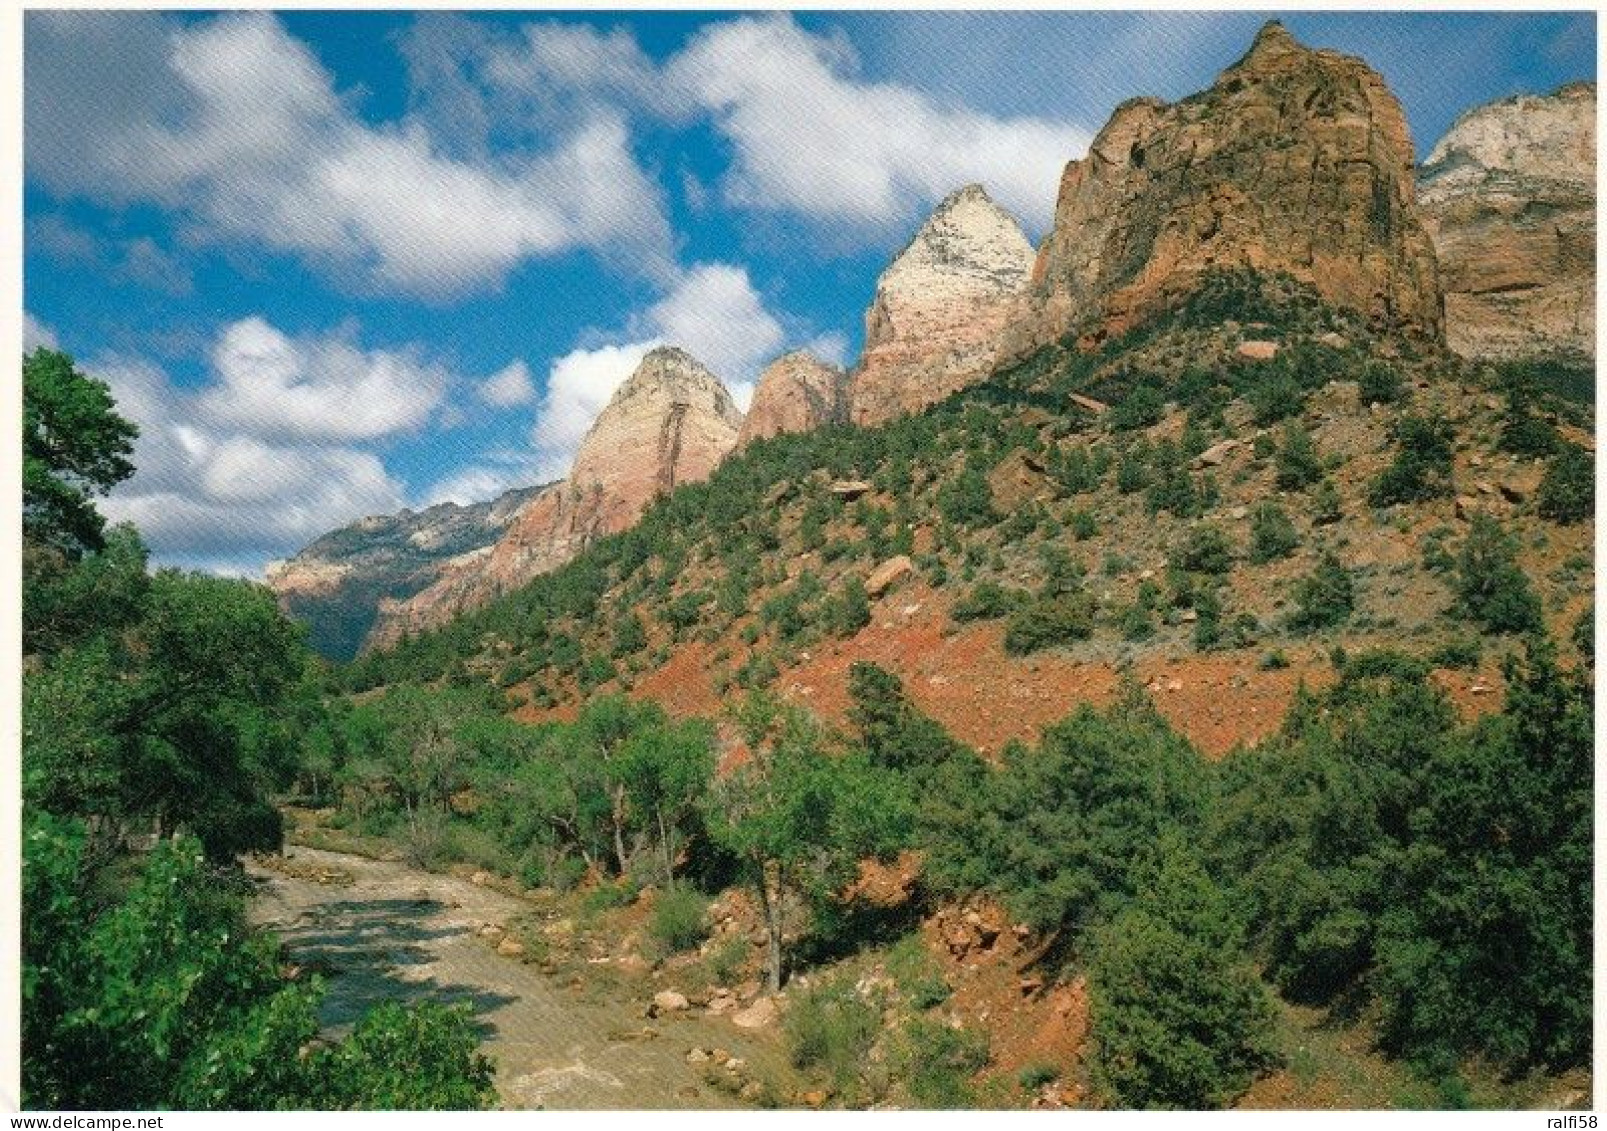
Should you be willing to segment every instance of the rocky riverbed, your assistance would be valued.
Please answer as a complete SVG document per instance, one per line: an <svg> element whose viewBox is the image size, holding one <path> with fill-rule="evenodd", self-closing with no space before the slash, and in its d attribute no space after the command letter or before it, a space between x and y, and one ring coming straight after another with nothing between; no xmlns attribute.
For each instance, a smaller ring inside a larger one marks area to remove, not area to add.
<svg viewBox="0 0 1607 1131"><path fill-rule="evenodd" d="M645 1015L644 1001L626 987L611 994L560 982L488 944L481 934L486 924L503 923L530 909L526 901L458 878L421 871L405 864L294 846L274 868L252 865L260 888L253 905L253 920L285 940L291 962L322 974L328 987L322 1020L333 1031L341 1031L372 1006L389 999L466 1003L481 1030L484 1050L495 1063L502 1106L513 1109L708 1109L746 1106L734 1093L710 1084L706 1053L687 1062L692 1050L717 1049L740 1063L769 1065L779 1057L773 1038L741 1030L724 1018L692 1014Z"/></svg>

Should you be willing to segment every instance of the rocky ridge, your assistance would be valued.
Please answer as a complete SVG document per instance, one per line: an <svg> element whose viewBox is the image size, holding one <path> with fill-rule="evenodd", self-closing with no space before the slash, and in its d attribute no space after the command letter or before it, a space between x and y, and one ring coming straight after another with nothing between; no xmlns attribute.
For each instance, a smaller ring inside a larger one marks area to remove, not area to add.
<svg viewBox="0 0 1607 1131"><path fill-rule="evenodd" d="M683 350L664 346L649 353L603 409L582 442L569 477L547 490L522 510L495 542L450 561L435 582L405 600L382 600L368 646L385 647L407 634L438 625L570 560L597 539L631 526L654 498L682 484L705 479L736 444L742 417L721 381Z"/></svg>
<svg viewBox="0 0 1607 1131"><path fill-rule="evenodd" d="M1239 268L1288 273L1338 306L1361 312L1378 329L1408 329L1433 338L1441 334L1442 318L1434 250L1414 208L1413 150L1402 108L1378 75L1357 58L1302 46L1275 20L1262 28L1249 52L1207 90L1173 104L1142 97L1121 105L1081 159L1070 162L1064 171L1052 230L1039 250L1022 315L1007 335L1006 354L1017 358L1073 333L1093 342L1121 332L1179 302L1210 268Z"/></svg>
<svg viewBox="0 0 1607 1131"><path fill-rule="evenodd" d="M1482 106L1463 115L1431 153L1418 174L1418 193L1428 230L1435 243L1445 295L1448 346L1466 357L1494 360L1537 358L1589 363L1595 356L1595 84L1574 82L1547 96L1522 95Z"/></svg>
<svg viewBox="0 0 1607 1131"><path fill-rule="evenodd" d="M1012 317L1031 273L1033 249L1014 218L993 202L980 185L969 185L946 198L879 278L872 303L865 316L865 343L861 359L852 375L852 422L868 427L920 409L986 377L998 359L999 336Z"/></svg>
<svg viewBox="0 0 1607 1131"><path fill-rule="evenodd" d="M312 643L321 654L345 660L356 654L372 626L380 601L403 601L431 585L461 557L480 553L496 541L526 506L546 495L548 485L510 490L492 501L465 506L447 502L419 511L405 510L390 516L370 516L322 536L289 559L268 564L265 579L287 613L308 626Z"/></svg>

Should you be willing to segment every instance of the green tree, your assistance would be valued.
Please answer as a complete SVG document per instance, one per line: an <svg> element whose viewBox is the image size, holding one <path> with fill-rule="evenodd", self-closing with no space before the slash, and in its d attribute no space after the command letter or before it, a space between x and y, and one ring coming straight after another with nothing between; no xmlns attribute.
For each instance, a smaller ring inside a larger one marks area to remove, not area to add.
<svg viewBox="0 0 1607 1131"><path fill-rule="evenodd" d="M1594 466L1590 454L1577 445L1562 443L1550 460L1538 491L1538 508L1541 515L1558 523L1571 524L1589 519L1594 514Z"/></svg>
<svg viewBox="0 0 1607 1131"><path fill-rule="evenodd" d="M1474 517L1458 558L1455 588L1460 609L1464 615L1482 625L1486 631L1497 633L1521 633L1539 630L1543 626L1540 600L1517 561L1515 543L1496 520L1480 513Z"/></svg>
<svg viewBox="0 0 1607 1131"><path fill-rule="evenodd" d="M765 974L770 991L779 991L787 975L786 926L794 910L811 904L822 908L857 872L861 859L890 857L909 840L911 816L905 795L892 775L871 765L862 754L826 755L818 728L802 714L781 710L762 698L750 698L740 715L750 753L748 761L715 782L705 803L704 819L716 843L736 859L759 904L767 939Z"/></svg>
<svg viewBox="0 0 1607 1131"><path fill-rule="evenodd" d="M660 871L666 887L675 888L675 863L688 826L698 813L698 806L715 771L714 735L711 727L700 719L677 722L662 718L631 733L608 768L610 778L623 786L635 825L646 827L649 836L657 842Z"/></svg>
<svg viewBox="0 0 1607 1131"><path fill-rule="evenodd" d="M1251 534L1250 559L1253 563L1262 564L1286 557L1299 545L1299 536L1287 514L1277 503L1264 502L1257 505L1251 512Z"/></svg>
<svg viewBox="0 0 1607 1131"><path fill-rule="evenodd" d="M1323 554L1313 572L1298 582L1294 593L1296 607L1290 617L1290 627L1303 631L1313 631L1335 626L1349 618L1355 607L1355 587L1349 570L1345 568L1336 555L1330 551Z"/></svg>
<svg viewBox="0 0 1607 1131"><path fill-rule="evenodd" d="M138 428L118 415L107 384L78 372L70 355L41 347L23 357L23 528L25 537L73 557L102 548L104 521L93 506L92 495L103 494L134 473L130 457Z"/></svg>
<svg viewBox="0 0 1607 1131"><path fill-rule="evenodd" d="M1133 870L1144 848L1169 829L1196 827L1204 815L1209 789L1207 766L1186 739L1176 735L1137 688L1129 688L1122 701L1104 713L1087 706L1045 730L1038 750L1007 747L1001 769L973 783L947 828L935 830L926 863L936 886L949 892L987 890L1000 897L1013 914L1040 930L1064 931L1073 939L1090 924L1131 897L1139 878Z"/></svg>
<svg viewBox="0 0 1607 1131"><path fill-rule="evenodd" d="M1228 899L1179 836L1166 836L1159 842L1145 865L1135 900L1095 932L1089 965L1091 1072L1097 1087L1120 1106L1195 1109L1223 1107L1243 1092L1260 1072L1275 1063L1272 1001L1244 952L1241 930Z"/></svg>

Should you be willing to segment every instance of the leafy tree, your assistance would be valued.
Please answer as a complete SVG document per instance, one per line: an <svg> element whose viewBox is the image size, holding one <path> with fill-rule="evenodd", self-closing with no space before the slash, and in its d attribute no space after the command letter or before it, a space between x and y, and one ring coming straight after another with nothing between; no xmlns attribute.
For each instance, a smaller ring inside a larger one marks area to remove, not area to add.
<svg viewBox="0 0 1607 1131"><path fill-rule="evenodd" d="M1284 426L1281 443L1277 452L1275 477L1278 488L1285 490L1299 490L1316 483L1322 476L1322 466L1310 433L1295 421L1291 421Z"/></svg>
<svg viewBox="0 0 1607 1131"><path fill-rule="evenodd" d="M103 547L104 521L94 508L91 496L104 493L134 473L130 457L138 428L118 415L107 384L78 372L70 355L41 347L23 357L23 528L25 537L54 548L72 558Z"/></svg>
<svg viewBox="0 0 1607 1131"><path fill-rule="evenodd" d="M492 1099L491 1070L465 1017L428 1003L408 1009L388 1004L361 1020L352 1036L316 1050L318 986L289 983L279 978L276 942L245 925L242 901L207 868L198 841L183 837L161 842L140 862L129 889L108 902L104 893L115 880L88 860L84 824L29 809L23 839L23 1071L24 1105L56 1109L482 1107Z"/></svg>
<svg viewBox="0 0 1607 1131"><path fill-rule="evenodd" d="M1542 626L1540 600L1517 561L1514 542L1494 518L1481 514L1475 516L1458 558L1455 588L1461 613L1484 626L1485 631L1497 633L1519 633L1539 630Z"/></svg>
<svg viewBox="0 0 1607 1131"><path fill-rule="evenodd" d="M675 866L681 844L715 769L713 729L700 720L674 722L660 716L633 731L607 769L611 779L623 785L634 825L647 828L649 836L657 842L659 863L664 883L673 890Z"/></svg>
<svg viewBox="0 0 1607 1131"><path fill-rule="evenodd" d="M1332 627L1349 618L1355 607L1355 588L1350 572L1330 550L1323 554L1313 572L1298 582L1294 593L1296 607L1290 618L1290 626L1298 630L1311 631Z"/></svg>
<svg viewBox="0 0 1607 1131"><path fill-rule="evenodd" d="M780 990L787 973L786 927L794 908L825 905L855 875L862 858L888 858L908 841L911 813L899 784L889 772L875 768L862 754L829 756L822 750L822 736L807 718L761 699L750 699L740 717L750 752L749 760L716 782L705 800L704 819L715 842L739 861L743 876L757 897L767 936L765 980L772 993Z"/></svg>
<svg viewBox="0 0 1607 1131"><path fill-rule="evenodd" d="M1233 552L1226 535L1219 527L1209 523L1200 523L1191 527L1187 537L1175 553L1175 562L1178 568L1187 572L1214 575L1222 575L1231 571L1233 563Z"/></svg>
<svg viewBox="0 0 1607 1131"><path fill-rule="evenodd" d="M1594 465L1589 453L1575 444L1561 444L1549 462L1538 492L1538 508L1541 515L1558 523L1569 524L1589 519L1594 514Z"/></svg>
<svg viewBox="0 0 1607 1131"><path fill-rule="evenodd" d="M1299 545L1299 536L1287 514L1277 503L1263 502L1253 509L1251 515L1251 536L1250 559L1253 563L1262 564L1286 557Z"/></svg>
<svg viewBox="0 0 1607 1131"><path fill-rule="evenodd" d="M1135 687L1114 707L1101 713L1086 705L1045 731L1038 749L1006 748L1002 769L971 785L947 830L935 830L926 862L934 883L944 891L992 891L1020 919L1041 930L1064 931L1074 940L1085 927L1128 900L1140 879L1134 869L1144 848L1169 829L1194 827L1203 818L1209 790L1207 767L1190 744L1173 731Z"/></svg>
<svg viewBox="0 0 1607 1131"><path fill-rule="evenodd" d="M862 580L856 575L850 575L844 582L840 592L830 605L829 620L833 632L842 637L851 637L872 621L868 594Z"/></svg>
<svg viewBox="0 0 1607 1131"><path fill-rule="evenodd" d="M901 682L896 675L869 661L856 661L850 664L848 686L850 704L847 715L872 763L888 769L907 772L933 766L960 753L963 748L939 724L920 712L909 699Z"/></svg>
<svg viewBox="0 0 1607 1131"><path fill-rule="evenodd" d="M1097 1086L1122 1107L1195 1109L1223 1107L1242 1093L1260 1072L1275 1062L1272 1000L1244 954L1241 930L1228 900L1179 836L1164 836L1145 867L1135 900L1095 932L1089 968L1090 998L1091 1073Z"/></svg>

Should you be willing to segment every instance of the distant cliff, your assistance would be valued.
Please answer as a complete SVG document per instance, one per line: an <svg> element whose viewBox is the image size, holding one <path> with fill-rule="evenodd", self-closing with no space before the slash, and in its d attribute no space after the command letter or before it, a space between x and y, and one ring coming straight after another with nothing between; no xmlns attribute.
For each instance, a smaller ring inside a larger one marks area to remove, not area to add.
<svg viewBox="0 0 1607 1131"><path fill-rule="evenodd" d="M333 659L349 659L357 653L372 628L381 602L407 599L435 582L453 559L485 549L495 542L523 508L549 488L534 487L510 490L495 500L467 506L445 503L417 512L405 510L396 515L368 517L322 536L288 560L270 563L265 578L287 613L308 627L312 645L319 653Z"/></svg>

